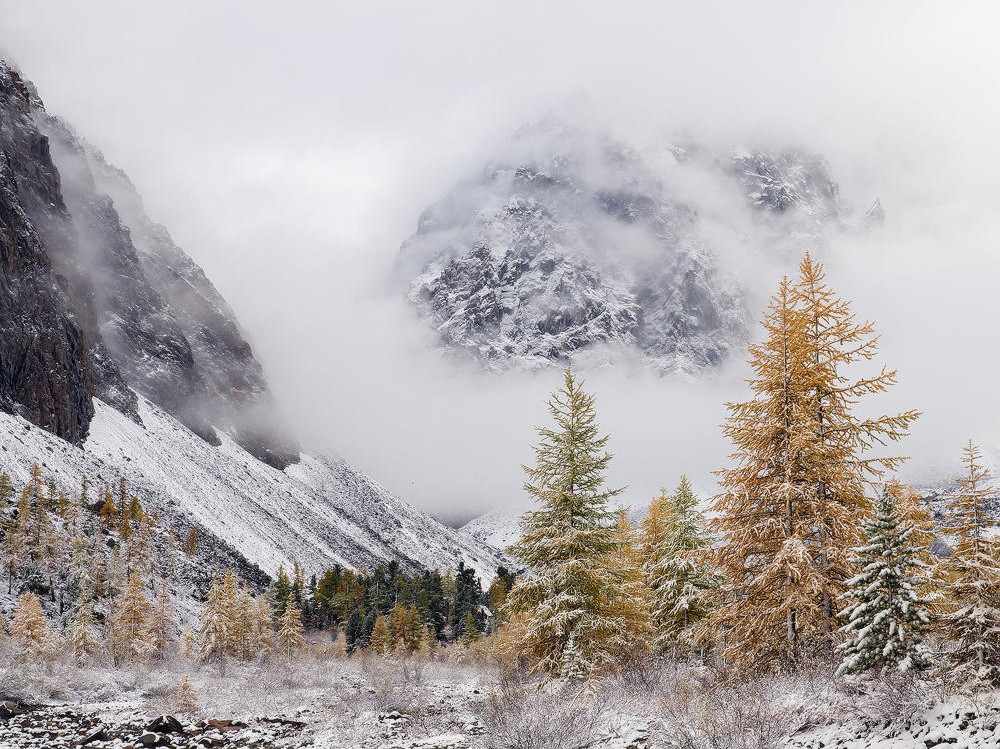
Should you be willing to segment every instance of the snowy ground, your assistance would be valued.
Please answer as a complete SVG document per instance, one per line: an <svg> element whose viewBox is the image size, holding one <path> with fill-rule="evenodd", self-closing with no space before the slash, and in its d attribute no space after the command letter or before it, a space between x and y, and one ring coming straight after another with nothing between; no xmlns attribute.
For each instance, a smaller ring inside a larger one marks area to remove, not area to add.
<svg viewBox="0 0 1000 749"><path fill-rule="evenodd" d="M181 747L357 747L363 749L642 749L648 748L703 749L898 749L935 746L978 749L1000 745L1000 708L993 693L976 699L949 697L931 683L904 679L874 680L833 680L828 670L816 669L796 676L727 681L704 669L668 666L584 684L540 686L537 681L501 676L494 668L448 661L421 662L305 655L291 662L194 667L182 659L139 670L81 669L60 662L41 670L29 670L10 659L0 664L0 696L21 706L8 716L0 705L0 748L73 746L100 731L87 746L108 748L153 745ZM173 691L186 674L197 692L198 708L194 713L178 713ZM173 732L157 716L176 713L181 723Z"/></svg>

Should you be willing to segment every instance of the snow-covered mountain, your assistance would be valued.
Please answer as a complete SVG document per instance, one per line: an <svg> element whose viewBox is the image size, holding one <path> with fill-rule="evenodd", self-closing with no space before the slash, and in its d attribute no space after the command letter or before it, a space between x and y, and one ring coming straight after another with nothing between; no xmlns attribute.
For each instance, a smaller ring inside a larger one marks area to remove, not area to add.
<svg viewBox="0 0 1000 749"><path fill-rule="evenodd" d="M601 361L637 353L660 372L692 372L718 363L745 340L748 323L744 293L734 266L725 259L735 253L765 252L771 257L796 254L846 225L847 213L825 159L796 149L739 148L720 152L689 142L640 151L607 135L549 120L521 130L507 155L487 165L480 174L460 184L421 215L416 234L402 245L396 271L416 309L435 327L446 350L475 358L493 368L542 366L586 354Z"/></svg>
<svg viewBox="0 0 1000 749"><path fill-rule="evenodd" d="M296 561L309 570L319 570L335 563L357 568L396 558L409 568L455 566L460 559L490 577L497 561L496 554L410 506L338 458L302 453L298 462L280 470L263 462L221 432L221 445L212 445L141 395L136 401L142 424L97 399L89 436L82 445L75 446L17 416L0 413L0 468L11 473L15 483L27 480L34 461L62 487L73 488L87 475L92 483L115 482L123 475L146 506L171 522L186 525L194 524L232 551L269 574Z"/></svg>
<svg viewBox="0 0 1000 749"><path fill-rule="evenodd" d="M460 532L480 542L502 551L506 549L518 540L520 533L520 522L521 512L516 510L502 509L494 509L472 519L459 528ZM527 505L524 509L530 509Z"/></svg>
<svg viewBox="0 0 1000 749"><path fill-rule="evenodd" d="M75 487L85 473L94 483L126 477L145 503L168 519L200 526L220 550L270 573L296 560L312 571L337 563L357 568L396 558L406 566L453 567L461 560L490 576L497 560L495 553L411 507L339 459L304 453L281 421L261 369L231 309L198 266L172 240L166 229L149 219L130 180L62 121L47 113L36 91L12 66L0 60L0 412L0 469L22 479L35 461L64 487Z"/></svg>

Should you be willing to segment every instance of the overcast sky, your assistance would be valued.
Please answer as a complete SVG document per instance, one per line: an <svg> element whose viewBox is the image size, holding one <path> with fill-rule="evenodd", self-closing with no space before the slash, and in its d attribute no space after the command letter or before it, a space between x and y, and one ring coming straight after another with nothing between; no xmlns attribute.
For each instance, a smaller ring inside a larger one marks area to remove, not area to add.
<svg viewBox="0 0 1000 749"><path fill-rule="evenodd" d="M827 155L849 201L861 204L880 196L890 221L876 237L848 237L831 250L831 278L883 332L884 360L900 369L901 384L884 405L922 408L926 413L903 450L915 457L913 473L954 461L969 435L994 447L1000 439L997 285L1000 276L1000 54L995 38L1000 12L996 2L620 2L386 3L110 0L95 3L0 0L0 42L38 87L50 111L64 116L133 178L153 218L162 221L223 292L247 329L281 403L307 440L335 450L414 503L451 520L519 499L520 473L554 376L482 376L453 371L428 354L429 334L385 289L392 263L422 209L490 157L497 144L522 123L583 95L621 133L674 129L733 140L766 139L808 146ZM742 397L739 366L707 383L681 385L618 369L591 375L603 424L612 433L613 477L639 503L686 470L704 493L728 451L719 434L724 398Z"/></svg>

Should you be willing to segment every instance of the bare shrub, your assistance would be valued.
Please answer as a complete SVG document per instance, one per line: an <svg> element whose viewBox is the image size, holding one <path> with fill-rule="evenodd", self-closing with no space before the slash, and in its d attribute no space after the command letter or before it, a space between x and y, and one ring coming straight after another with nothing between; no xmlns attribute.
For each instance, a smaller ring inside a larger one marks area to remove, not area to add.
<svg viewBox="0 0 1000 749"><path fill-rule="evenodd" d="M479 705L479 716L486 730L485 745L489 749L573 749L587 745L600 735L606 723L606 702L593 699L592 693L578 685L548 686L529 681L504 671L495 687Z"/></svg>
<svg viewBox="0 0 1000 749"><path fill-rule="evenodd" d="M855 703L863 714L878 721L907 720L922 712L945 695L937 683L912 673L903 673L896 671L889 671L844 682L855 691Z"/></svg>
<svg viewBox="0 0 1000 749"><path fill-rule="evenodd" d="M377 713L396 711L403 713L412 714L417 708L414 671L388 659L378 656L366 656L360 660L361 670L367 684L366 691L372 710Z"/></svg>
<svg viewBox="0 0 1000 749"><path fill-rule="evenodd" d="M772 696L776 691L773 683L766 679L744 681L718 678L714 675L707 678L678 681L674 690L663 698L661 705L674 745L681 749L771 749L792 733L798 722L794 710L777 702Z"/></svg>

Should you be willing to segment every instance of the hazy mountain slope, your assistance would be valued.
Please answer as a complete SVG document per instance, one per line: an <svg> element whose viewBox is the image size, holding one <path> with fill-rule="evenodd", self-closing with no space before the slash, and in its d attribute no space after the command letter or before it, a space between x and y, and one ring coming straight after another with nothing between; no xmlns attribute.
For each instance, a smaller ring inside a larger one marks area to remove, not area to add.
<svg viewBox="0 0 1000 749"><path fill-rule="evenodd" d="M504 550L518 540L520 533L520 523L521 511L494 509L474 518L458 528L460 532L474 539L499 550ZM528 505L524 509L531 509Z"/></svg>
<svg viewBox="0 0 1000 749"><path fill-rule="evenodd" d="M490 577L498 559L490 551L411 507L339 459L302 454L302 461L281 471L258 460L223 433L220 446L210 445L144 397L138 400L141 425L98 400L90 434L83 446L74 446L18 417L0 413L0 469L9 472L16 481L26 480L34 460L63 487L76 487L84 473L95 483L114 482L123 475L145 504L167 518L196 524L251 563L270 574L296 561L314 572L336 563L352 567L371 567L383 560L398 559L405 567L451 568L461 560Z"/></svg>
<svg viewBox="0 0 1000 749"><path fill-rule="evenodd" d="M793 149L772 152L758 148L718 152L693 144L668 146L646 154L608 136L558 121L544 121L519 132L509 152L427 209L420 218L416 234L402 245L396 271L418 311L435 327L446 350L473 357L493 368L545 365L585 353L608 360L636 353L660 372L691 372L717 364L745 340L747 329L746 299L734 269L724 261L733 252L766 251L775 256L817 244L825 233L844 227L846 213L826 162L817 155ZM717 209L725 198L733 205Z"/></svg>
<svg viewBox="0 0 1000 749"><path fill-rule="evenodd" d="M76 486L85 473L98 484L126 477L144 502L167 517L203 527L209 548L218 548L226 565L273 571L296 560L312 572L335 563L364 568L394 558L407 566L452 568L461 560L490 576L497 560L493 552L422 514L340 460L300 453L296 441L282 424L260 367L230 307L202 271L145 212L132 182L61 120L47 113L32 85L7 63L0 61L0 405L1 413L0 467L23 479L35 460L64 487Z"/></svg>

